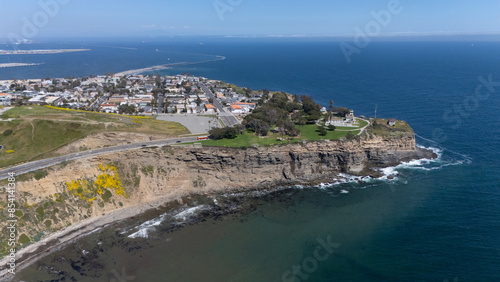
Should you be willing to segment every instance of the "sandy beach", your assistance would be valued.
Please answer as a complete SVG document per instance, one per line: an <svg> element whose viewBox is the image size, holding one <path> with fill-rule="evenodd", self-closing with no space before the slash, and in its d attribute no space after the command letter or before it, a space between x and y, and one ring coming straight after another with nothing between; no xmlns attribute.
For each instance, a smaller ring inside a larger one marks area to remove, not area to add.
<svg viewBox="0 0 500 282"><path fill-rule="evenodd" d="M4 64L0 64L0 68L17 67L28 66L32 66L41 65L41 63L2 63Z"/></svg>

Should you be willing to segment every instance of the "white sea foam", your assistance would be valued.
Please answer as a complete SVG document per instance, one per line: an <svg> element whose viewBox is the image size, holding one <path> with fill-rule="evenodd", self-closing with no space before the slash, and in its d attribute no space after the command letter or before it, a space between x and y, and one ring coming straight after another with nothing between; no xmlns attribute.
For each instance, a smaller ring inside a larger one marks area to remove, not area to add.
<svg viewBox="0 0 500 282"><path fill-rule="evenodd" d="M164 214L156 218L145 222L137 227L138 231L128 236L130 238L148 238L149 236L149 231L154 230L154 227L158 226L163 222L165 218L168 214Z"/></svg>
<svg viewBox="0 0 500 282"><path fill-rule="evenodd" d="M373 178L368 176L362 177L343 173L339 174L337 178L332 179L332 183L323 183L317 186L320 189L327 190L333 186L336 186L344 184L371 183L375 183L379 181L394 183L402 181L399 176L402 169L411 170L421 170L426 171L437 170L447 166L459 165L472 162L468 156L454 152L452 153L460 158L444 160L444 152L449 150L435 146L427 147L417 144L417 147L433 151L437 155L437 159L429 159L425 158L412 160L407 162L403 162L396 166L389 167L378 169L382 174L382 176L378 178ZM348 193L348 190L343 189L340 193Z"/></svg>
<svg viewBox="0 0 500 282"><path fill-rule="evenodd" d="M180 212L174 213L166 213L154 219L145 222L135 228L137 231L127 237L132 238L149 238L149 232L155 230L155 227L159 226L163 222L164 222L167 217L171 217L173 219L180 221L186 221L195 216L201 211L206 209L210 207L203 205L199 205L201 206L197 206L181 210ZM217 199L214 199L215 204Z"/></svg>
<svg viewBox="0 0 500 282"><path fill-rule="evenodd" d="M174 215L173 218L174 218L178 220L183 220L183 221L187 220L192 217L196 216L198 212L208 208L208 206L202 205L194 207L190 208L189 208L185 210Z"/></svg>

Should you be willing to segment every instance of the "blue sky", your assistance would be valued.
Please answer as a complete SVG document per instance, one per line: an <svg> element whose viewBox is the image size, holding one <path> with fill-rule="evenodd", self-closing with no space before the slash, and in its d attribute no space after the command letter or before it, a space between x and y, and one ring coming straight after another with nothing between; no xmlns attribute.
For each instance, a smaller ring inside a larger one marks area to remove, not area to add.
<svg viewBox="0 0 500 282"><path fill-rule="evenodd" d="M389 23L380 29L379 35L418 33L500 33L500 1L496 0L467 1L463 0L348 0L341 1L333 0L308 1L304 0L172 0L148 0L144 1L126 0L43 0L36 1L19 0L0 0L1 7L0 14L0 37L6 38L9 33L25 37L140 37L146 37L168 35L353 35L356 27L364 30L367 24L373 20L372 11L388 10L389 2L400 2L401 12L397 14L392 14ZM48 6L48 10L44 9L42 3Z"/></svg>

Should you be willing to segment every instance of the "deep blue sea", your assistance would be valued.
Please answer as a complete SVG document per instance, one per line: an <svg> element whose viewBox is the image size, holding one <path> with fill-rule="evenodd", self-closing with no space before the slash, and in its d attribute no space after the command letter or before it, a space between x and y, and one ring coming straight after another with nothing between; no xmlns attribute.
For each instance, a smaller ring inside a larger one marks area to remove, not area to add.
<svg viewBox="0 0 500 282"><path fill-rule="evenodd" d="M62 269L80 281L500 281L500 42L374 42L351 57L352 62L348 63L334 39L311 39L173 38L162 40L137 40L81 42L72 41L34 44L19 48L90 48L88 52L47 55L0 56L0 62L45 63L40 66L0 69L0 79L21 78L70 77L120 71L176 62L196 63L160 71L165 74L189 73L256 89L280 90L295 94L307 94L326 106L331 99L337 105L354 109L356 115L377 116L408 121L415 131L419 145L434 148L441 156L434 162L419 161L393 168L389 172L399 172L396 180L378 180L363 184L350 182L321 187L288 189L255 197L250 200L252 207L245 212L206 219L174 231L168 218L193 217L202 210L216 207L209 203L181 214L153 215L127 227L114 226L94 234L39 262L25 272L26 277L43 280L58 279L56 274L47 274L45 266ZM151 219L146 238L129 236L145 226L137 226ZM91 252L93 258L82 266L84 249ZM215 59L218 54L226 60L195 64Z"/></svg>

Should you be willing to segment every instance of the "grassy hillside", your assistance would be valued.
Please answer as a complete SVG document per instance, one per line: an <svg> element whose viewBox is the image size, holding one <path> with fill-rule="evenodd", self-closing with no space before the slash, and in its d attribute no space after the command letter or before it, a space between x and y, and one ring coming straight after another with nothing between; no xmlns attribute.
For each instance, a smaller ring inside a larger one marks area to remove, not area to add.
<svg viewBox="0 0 500 282"><path fill-rule="evenodd" d="M189 133L187 129L178 123L159 121L151 118L76 111L61 110L38 106L26 106L12 109L0 116L0 145L5 147L0 152L0 167L40 158L52 151L65 145L69 144L92 134L108 131L114 131L150 134L158 134L172 136Z"/></svg>

